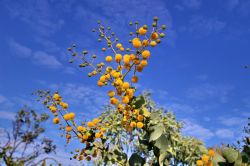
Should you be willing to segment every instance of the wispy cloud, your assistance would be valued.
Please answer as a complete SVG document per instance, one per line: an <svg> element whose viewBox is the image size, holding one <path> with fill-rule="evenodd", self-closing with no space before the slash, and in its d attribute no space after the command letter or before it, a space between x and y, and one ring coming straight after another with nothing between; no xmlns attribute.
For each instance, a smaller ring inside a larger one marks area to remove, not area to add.
<svg viewBox="0 0 250 166"><path fill-rule="evenodd" d="M14 120L16 113L8 111L4 111L0 110L0 116L1 114L0 119L10 120Z"/></svg>
<svg viewBox="0 0 250 166"><path fill-rule="evenodd" d="M191 9L200 9L200 8L202 4L202 0L181 0L183 1L179 1L179 3L175 6L177 9L182 11L183 10L186 8Z"/></svg>
<svg viewBox="0 0 250 166"><path fill-rule="evenodd" d="M191 33L196 37L202 37L210 35L216 33L220 32L225 28L226 24L227 23L219 19L215 18L207 18L203 16L199 15L195 15L197 16L193 16L189 21L189 22L188 26L180 28L182 29L180 30Z"/></svg>
<svg viewBox="0 0 250 166"><path fill-rule="evenodd" d="M194 113L198 111L197 108L190 106L191 105L180 103L175 102L167 104L166 105L167 109L168 109L174 112L182 114L180 113L187 113L191 114L189 113Z"/></svg>
<svg viewBox="0 0 250 166"><path fill-rule="evenodd" d="M12 53L16 55L22 57L26 57L24 58L29 57L32 55L32 50L29 48L19 43L12 39L10 40L9 41L9 46Z"/></svg>
<svg viewBox="0 0 250 166"><path fill-rule="evenodd" d="M38 51L33 54L33 59L34 63L44 66L48 67L49 68L58 68L62 66L62 64L57 60L55 56L50 55L45 52L41 51Z"/></svg>
<svg viewBox="0 0 250 166"><path fill-rule="evenodd" d="M10 40L9 43L9 45L11 49L14 54L19 56L23 58L29 58L35 64L49 68L53 68L56 69L62 67L62 63L54 56L47 53L43 51L34 51L30 48L21 44L14 40Z"/></svg>
<svg viewBox="0 0 250 166"><path fill-rule="evenodd" d="M234 117L229 117L231 118L227 117L222 117L220 118L219 119L220 123L226 126L242 126L246 124L247 124L247 120L246 118Z"/></svg>
<svg viewBox="0 0 250 166"><path fill-rule="evenodd" d="M184 120L184 127L183 132L185 135L192 136L196 137L202 140L206 140L204 141L211 139L214 135L214 133L208 129L198 124L194 123L189 120Z"/></svg>
<svg viewBox="0 0 250 166"><path fill-rule="evenodd" d="M228 129L219 129L215 132L217 137L225 139L230 139L234 138L234 132Z"/></svg>
<svg viewBox="0 0 250 166"><path fill-rule="evenodd" d="M14 103L8 98L2 94L0 94L0 100L1 108L4 109L8 109L12 107L13 105L14 107Z"/></svg>
<svg viewBox="0 0 250 166"><path fill-rule="evenodd" d="M228 85L214 85L209 83L206 83L199 85L195 87L188 89L187 93L187 97L188 97L195 100L199 101L210 100L215 100L219 101L223 103L226 103L228 99L228 96L230 92L233 88L232 86Z"/></svg>

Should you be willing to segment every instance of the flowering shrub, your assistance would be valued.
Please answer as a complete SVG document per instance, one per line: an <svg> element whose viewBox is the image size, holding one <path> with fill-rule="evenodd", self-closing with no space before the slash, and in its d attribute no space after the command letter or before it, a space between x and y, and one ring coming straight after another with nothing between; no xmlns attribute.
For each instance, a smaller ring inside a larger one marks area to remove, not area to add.
<svg viewBox="0 0 250 166"><path fill-rule="evenodd" d="M114 164L119 165L170 165L185 164L192 165L196 163L199 166L209 166L218 164L218 162L224 162L228 161L212 149L207 150L204 146L202 142L194 138L181 135L182 124L176 120L174 114L163 110L157 107L150 99L148 94L143 94L139 96L135 96L136 89L134 85L140 81L138 73L142 72L147 65L152 55L150 50L157 46L165 36L163 32L167 27L164 25L159 26L158 19L159 18L155 17L151 27L146 25L140 26L138 22L130 23L131 27L135 25L135 32L130 32L131 40L129 40L129 47L119 41L110 27L106 28L98 21L98 27L92 31L98 33L99 38L99 42L104 41L106 46L101 49L105 55L103 62L95 63L97 60L97 55L89 55L88 51L84 50L81 54L77 53L75 44L67 50L72 54L71 64L77 59L80 60L79 68L88 67L92 70L88 74L89 77L98 77L97 84L100 87L108 87L107 96L110 101L110 105L106 107L100 116L95 118L90 121L84 121L79 124L75 119L75 113L69 111L69 106L63 98L58 92L52 93L48 91L38 91L37 93L45 106L52 112L54 116L53 123L58 124L63 131L68 143L74 138L84 145L82 149L76 149L73 155L74 159L92 161L98 165L110 165ZM237 160L228 160L229 164Z"/></svg>

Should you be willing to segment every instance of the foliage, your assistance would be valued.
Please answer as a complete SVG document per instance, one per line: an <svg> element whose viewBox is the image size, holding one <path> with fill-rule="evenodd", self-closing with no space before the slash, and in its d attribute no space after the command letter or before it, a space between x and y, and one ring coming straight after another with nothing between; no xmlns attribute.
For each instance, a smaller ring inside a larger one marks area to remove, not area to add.
<svg viewBox="0 0 250 166"><path fill-rule="evenodd" d="M97 60L97 55L90 56L87 50L82 51L82 55L78 53L75 43L68 50L72 56L70 63L80 60L79 68L89 67L91 69L87 76L92 77L99 75L97 85L106 88L110 103L105 109L100 116L88 121L83 121L79 124L76 120L76 116L74 112L69 112L69 106L59 92L54 92L38 90L37 94L39 99L54 115L53 123L58 124L63 133L68 143L75 137L81 144L82 149L77 149L72 153L74 159L91 161L93 159L96 165L148 165L172 165L183 164L204 166L219 165L223 163L241 163L241 158L239 152L232 149L225 149L220 153L214 149L207 149L202 142L194 138L180 135L183 124L177 121L173 113L165 111L155 106L149 97L149 94L143 94L137 97L135 85L139 80L138 73L142 72L147 65L151 55L150 48L153 48L160 44L165 35L162 31L166 29L165 25L159 26L158 18L154 17L151 30L147 25L139 26L139 22L130 23L131 26L135 25L135 32L130 32L131 40L128 41L132 47L125 48L119 41L110 27L106 28L99 21L97 29L93 29L93 32L97 32L99 37L98 42L104 41L106 42L102 48L106 63Z"/></svg>
<svg viewBox="0 0 250 166"><path fill-rule="evenodd" d="M45 131L42 125L48 118L48 114L42 114L40 115L26 107L17 112L15 119L12 124L12 132L5 131L7 137L7 141L3 144L0 145L0 161L8 165L18 166L27 165L37 165L35 161L37 158L44 154L48 154L54 151L56 147L53 144L51 139L45 138L41 138L41 134ZM53 158L47 157L39 161L38 162L47 160L51 160L55 161Z"/></svg>

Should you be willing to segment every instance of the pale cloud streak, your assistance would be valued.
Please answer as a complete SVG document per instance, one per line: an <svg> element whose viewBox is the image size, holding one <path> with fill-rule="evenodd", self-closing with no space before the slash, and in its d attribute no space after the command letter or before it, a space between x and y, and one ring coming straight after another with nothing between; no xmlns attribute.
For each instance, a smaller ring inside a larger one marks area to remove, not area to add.
<svg viewBox="0 0 250 166"><path fill-rule="evenodd" d="M48 67L49 68L59 68L63 65L55 58L57 57L50 55L45 52L41 51L38 51L33 54L33 59L34 63L44 66Z"/></svg>
<svg viewBox="0 0 250 166"><path fill-rule="evenodd" d="M184 120L184 125L183 132L184 134L189 136L193 136L200 139L204 141L211 139L213 136L214 138L214 133L210 130L198 124L194 123L189 120Z"/></svg>
<svg viewBox="0 0 250 166"><path fill-rule="evenodd" d="M29 48L19 43L14 40L10 39L12 40L9 40L9 46L12 53L18 56L26 58L30 57L32 54L32 50Z"/></svg>
<svg viewBox="0 0 250 166"><path fill-rule="evenodd" d="M16 113L9 111L0 110L0 116L1 114L0 119L9 120L14 120Z"/></svg>
<svg viewBox="0 0 250 166"><path fill-rule="evenodd" d="M220 118L219 119L220 123L226 126L232 126L230 127L237 126L245 126L243 125L247 124L247 118L233 117L228 118L230 117L222 117Z"/></svg>
<svg viewBox="0 0 250 166"><path fill-rule="evenodd" d="M35 64L49 68L53 69L57 69L62 67L62 63L58 60L56 56L51 55L46 52L42 51L32 51L30 47L29 49L28 47L21 44L14 40L10 40L9 42L9 46L12 51L14 54L23 58L29 59L30 60Z"/></svg>
<svg viewBox="0 0 250 166"><path fill-rule="evenodd" d="M226 139L230 139L234 138L234 132L228 129L218 129L216 132L216 136L220 138Z"/></svg>
<svg viewBox="0 0 250 166"><path fill-rule="evenodd" d="M187 96L188 98L193 99L199 101L212 100L216 100L222 103L226 103L228 101L228 97L231 90L233 90L233 87L229 85L214 85L209 83L205 83L200 85L199 85L195 87L189 88L187 91Z"/></svg>

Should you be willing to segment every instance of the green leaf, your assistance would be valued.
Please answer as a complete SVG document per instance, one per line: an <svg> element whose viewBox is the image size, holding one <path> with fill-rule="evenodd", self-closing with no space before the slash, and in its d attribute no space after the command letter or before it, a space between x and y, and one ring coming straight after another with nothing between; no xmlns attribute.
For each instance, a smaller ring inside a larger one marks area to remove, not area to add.
<svg viewBox="0 0 250 166"><path fill-rule="evenodd" d="M242 157L240 153L238 151L238 157L234 164L234 166L241 166L242 164Z"/></svg>
<svg viewBox="0 0 250 166"><path fill-rule="evenodd" d="M198 147L201 153L203 154L207 154L208 152L207 148L203 145L199 145Z"/></svg>
<svg viewBox="0 0 250 166"><path fill-rule="evenodd" d="M132 105L134 105L136 109L143 107L142 106L145 102L145 100L143 96L138 96L140 97L136 97L132 102Z"/></svg>
<svg viewBox="0 0 250 166"><path fill-rule="evenodd" d="M168 148L169 142L167 137L163 134L156 140L154 145L161 150L166 150Z"/></svg>
<svg viewBox="0 0 250 166"><path fill-rule="evenodd" d="M159 162L160 166L164 166L165 164L165 166L169 165L168 162L168 160L166 159L168 155L168 153L166 152L162 152L159 157Z"/></svg>
<svg viewBox="0 0 250 166"><path fill-rule="evenodd" d="M145 165L145 159L141 157L141 156L136 153L133 153L130 158L129 161L129 165L132 166L143 166L144 163Z"/></svg>
<svg viewBox="0 0 250 166"><path fill-rule="evenodd" d="M233 163L237 160L238 156L238 152L235 150L231 148L225 148L225 150L224 148L222 152L223 158L224 156L229 163Z"/></svg>
<svg viewBox="0 0 250 166"><path fill-rule="evenodd" d="M157 125L150 128L152 130L154 130L150 133L150 137L149 142L155 141L156 140L163 134L164 130L164 126L161 124L159 125Z"/></svg>
<svg viewBox="0 0 250 166"><path fill-rule="evenodd" d="M213 158L213 165L216 166L221 166L219 164L223 163L227 162L226 161L221 155L216 152L215 151L215 156Z"/></svg>
<svg viewBox="0 0 250 166"><path fill-rule="evenodd" d="M151 120L155 120L160 118L160 115L158 111L157 112L153 112L150 114L150 118Z"/></svg>

